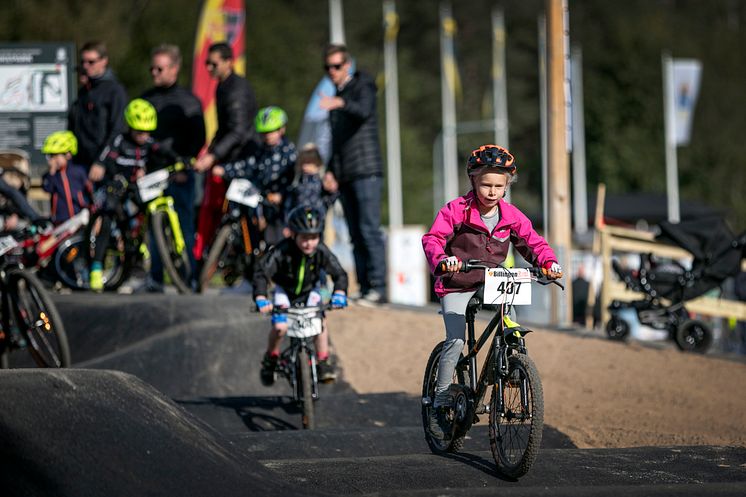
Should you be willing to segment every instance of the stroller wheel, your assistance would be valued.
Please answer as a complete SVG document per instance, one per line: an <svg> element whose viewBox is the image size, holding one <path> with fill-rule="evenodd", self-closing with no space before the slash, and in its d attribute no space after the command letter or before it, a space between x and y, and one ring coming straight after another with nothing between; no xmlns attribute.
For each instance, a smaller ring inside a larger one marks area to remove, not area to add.
<svg viewBox="0 0 746 497"><path fill-rule="evenodd" d="M630 329L629 324L623 319L617 316L612 316L606 325L606 332L609 338L613 340L618 340L620 341L625 339L629 333Z"/></svg>
<svg viewBox="0 0 746 497"><path fill-rule="evenodd" d="M675 339L676 343L681 350L690 352L703 353L707 352L711 345L713 340L713 333L709 326L700 320L687 320L680 325L676 332Z"/></svg>

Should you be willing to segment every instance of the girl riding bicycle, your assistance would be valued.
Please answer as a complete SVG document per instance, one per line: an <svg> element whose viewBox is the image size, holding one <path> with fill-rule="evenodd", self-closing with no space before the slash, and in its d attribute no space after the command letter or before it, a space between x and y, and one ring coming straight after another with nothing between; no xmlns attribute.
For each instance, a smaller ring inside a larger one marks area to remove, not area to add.
<svg viewBox="0 0 746 497"><path fill-rule="evenodd" d="M434 286L435 293L441 298L441 306L446 332L446 337L437 374L437 384L430 423L433 434L443 434L444 413L450 402L448 391L459 356L464 346L466 322L465 312L468 303L484 279L484 273L479 271L460 273L464 260L474 258L495 266L504 262L511 244L530 264L542 267L550 278L559 279L562 275L562 270L553 251L544 238L537 234L528 218L516 207L503 200L508 188L516 180L516 166L514 158L507 149L496 145L484 145L472 151L465 166L471 183L471 191L449 202L439 211L431 228L422 238L423 248L432 273L437 277Z"/></svg>

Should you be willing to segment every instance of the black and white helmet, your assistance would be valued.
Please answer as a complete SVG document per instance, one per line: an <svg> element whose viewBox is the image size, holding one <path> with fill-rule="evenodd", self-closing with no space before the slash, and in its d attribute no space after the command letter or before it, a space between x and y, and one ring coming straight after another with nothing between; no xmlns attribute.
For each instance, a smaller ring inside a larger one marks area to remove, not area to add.
<svg viewBox="0 0 746 497"><path fill-rule="evenodd" d="M288 228L298 234L321 234L323 227L323 215L321 211L315 207L305 206L299 206L291 210L288 216Z"/></svg>

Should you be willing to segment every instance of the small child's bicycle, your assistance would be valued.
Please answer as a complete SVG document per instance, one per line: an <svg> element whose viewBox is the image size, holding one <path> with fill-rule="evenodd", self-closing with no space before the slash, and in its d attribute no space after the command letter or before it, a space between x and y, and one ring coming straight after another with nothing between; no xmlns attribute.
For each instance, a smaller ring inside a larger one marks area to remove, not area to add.
<svg viewBox="0 0 746 497"><path fill-rule="evenodd" d="M302 423L304 429L315 429L315 422L314 403L319 397L319 385L317 367L318 363L314 345L314 338L322 332L324 307L318 306L306 306L308 307L275 308L272 313L288 313L288 327L286 335L289 339L289 345L281 353L278 359L276 371L287 379L292 389L294 400L299 403L302 411Z"/></svg>
<svg viewBox="0 0 746 497"><path fill-rule="evenodd" d="M510 320L509 313L512 306L530 304L530 288L533 281L545 285L553 283L565 289L559 282L547 278L539 268L509 269L501 266L489 267L478 260L468 260L461 271L466 272L476 269L485 270L485 282L470 300L466 310L467 338L467 355L460 355L449 391L450 402L445 413L447 427L444 438L435 436L429 426L440 359L444 342L440 342L431 353L424 375L422 395L422 417L426 441L433 453L457 452L462 449L466 434L480 414L489 414L489 433L491 450L499 472L511 478L521 477L529 471L537 455L542 437L544 405L541 381L535 365L528 355L524 336L531 331ZM497 308L495 313L477 341L474 324L477 312L483 308ZM477 355L494 332L491 345L478 376ZM487 391L491 391L490 404L484 403Z"/></svg>

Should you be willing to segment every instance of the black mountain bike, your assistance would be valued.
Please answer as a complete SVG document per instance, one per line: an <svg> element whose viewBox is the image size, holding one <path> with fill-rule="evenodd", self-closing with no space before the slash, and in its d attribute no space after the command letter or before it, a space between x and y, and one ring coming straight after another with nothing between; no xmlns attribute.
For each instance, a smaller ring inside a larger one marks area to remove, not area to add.
<svg viewBox="0 0 746 497"><path fill-rule="evenodd" d="M279 355L276 372L287 379L292 389L293 398L300 406L302 413L302 424L304 429L314 429L316 425L314 403L319 397L319 383L317 369L317 359L314 344L314 337L322 333L324 307L316 306L304 306L285 309L275 308L272 313L288 313L288 329L286 335L289 339L289 344Z"/></svg>
<svg viewBox="0 0 746 497"><path fill-rule="evenodd" d="M231 286L242 277L251 278L256 263L264 251L265 247L260 226L263 220L261 214L262 198L258 190L248 179L233 179L226 194L227 203L226 210L217 233L209 251L199 277L199 290L204 291L209 287L215 274L220 275L227 286Z"/></svg>
<svg viewBox="0 0 746 497"><path fill-rule="evenodd" d="M0 336L0 368L9 368L9 352L18 349L26 349L38 367L54 368L69 367L71 363L69 347L63 324L58 312L39 279L20 264L20 253L12 253L19 245L12 236L0 237L0 289L2 305Z"/></svg>
<svg viewBox="0 0 746 497"><path fill-rule="evenodd" d="M495 290L503 295L501 304L493 305L485 301L485 285L481 287L469 301L466 312L468 354L460 356L449 391L450 405L446 411L447 428L443 438L436 437L429 427L439 364L444 342L440 342L431 353L424 375L422 395L422 418L426 440L433 453L457 452L463 448L466 434L480 414L489 414L489 433L491 450L499 472L511 478L517 478L526 474L537 456L542 436L544 407L541 380L535 365L528 355L524 336L531 331L514 323L509 317L514 298L520 291L522 285L530 286L532 281L545 285L553 283L564 289L561 284L546 277L539 268L523 269L523 276L516 276L516 272L500 266L492 268L477 260L469 260L462 268L463 273L479 268L503 279ZM475 339L475 316L481 308L495 309L495 313L479 338ZM480 373L477 367L477 354L493 335L492 341ZM492 397L487 405L485 398L489 390Z"/></svg>

